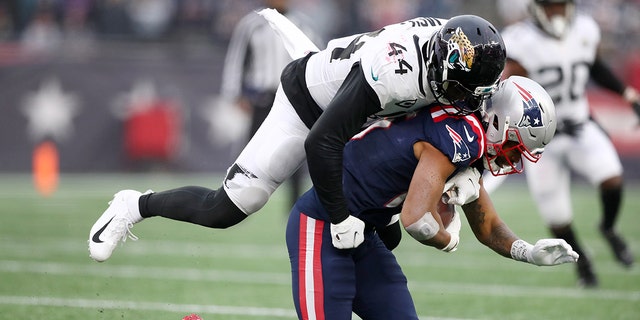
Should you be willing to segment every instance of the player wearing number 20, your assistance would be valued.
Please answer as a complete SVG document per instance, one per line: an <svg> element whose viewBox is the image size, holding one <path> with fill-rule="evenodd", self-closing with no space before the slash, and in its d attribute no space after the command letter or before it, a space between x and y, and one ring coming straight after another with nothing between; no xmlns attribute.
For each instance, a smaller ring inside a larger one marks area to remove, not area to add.
<svg viewBox="0 0 640 320"><path fill-rule="evenodd" d="M637 114L640 115L640 99L635 89L625 86L606 65L598 54L600 39L600 29L592 18L577 11L573 0L532 0L530 6L532 19L509 26L502 32L509 55L505 74L526 76L540 83L554 100L558 117L558 133L546 148L545 157L538 163L527 168L527 183L540 213L554 236L565 239L582 256L577 266L579 284L589 287L597 286L598 282L589 260L572 229L572 214L570 192L571 172L577 173L599 188L602 205L602 218L599 225L600 231L609 244L617 260L624 266L631 266L634 261L630 248L614 228L620 210L623 190L622 166L616 151L608 136L593 120L590 116L586 90L589 78L602 87L625 97Z"/></svg>

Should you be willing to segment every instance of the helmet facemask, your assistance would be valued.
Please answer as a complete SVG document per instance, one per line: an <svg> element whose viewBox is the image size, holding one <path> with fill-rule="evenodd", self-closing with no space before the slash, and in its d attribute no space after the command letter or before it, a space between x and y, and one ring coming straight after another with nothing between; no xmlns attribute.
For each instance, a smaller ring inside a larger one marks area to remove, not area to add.
<svg viewBox="0 0 640 320"><path fill-rule="evenodd" d="M513 76L501 82L497 92L487 102L487 111L483 119L486 130L486 142L483 162L486 169L496 176L522 172L524 159L536 164L540 158L545 146L551 141L556 129L556 121L555 108L549 95L541 86L528 78Z"/></svg>
<svg viewBox="0 0 640 320"><path fill-rule="evenodd" d="M575 5L573 0L533 0L530 5L530 12L538 26L545 32L554 37L560 39L566 35L575 15ZM548 16L544 6L548 5L552 5L555 4L560 4L564 5L564 14L555 14Z"/></svg>
<svg viewBox="0 0 640 320"><path fill-rule="evenodd" d="M495 176L505 175L517 173L522 173L524 170L522 157L535 164L540 158L542 154L541 150L532 151L527 148L522 139L518 130L513 128L507 128L503 142L499 143L487 143L485 152L485 156L483 159L485 167ZM518 155L512 160L511 156L514 152ZM507 127L509 121L507 118Z"/></svg>

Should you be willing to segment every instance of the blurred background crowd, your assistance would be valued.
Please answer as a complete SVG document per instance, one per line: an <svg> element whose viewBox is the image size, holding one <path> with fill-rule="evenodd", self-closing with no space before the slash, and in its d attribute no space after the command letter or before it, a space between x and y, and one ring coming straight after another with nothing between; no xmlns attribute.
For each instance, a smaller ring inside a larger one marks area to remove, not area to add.
<svg viewBox="0 0 640 320"><path fill-rule="evenodd" d="M19 41L28 46L37 46L42 49L48 45L51 50L61 41L81 37L90 37L96 39L158 40L169 41L182 37L202 37L214 42L224 43L229 40L234 26L244 15L264 5L262 0L0 0L0 38L4 41ZM292 8L307 14L319 33L329 38L376 29L382 26L418 16L449 17L456 14L469 13L481 15L494 23L498 28L523 17L525 0L346 0L291 0ZM640 0L578 0L579 7L593 15L606 35L605 40L608 49L615 51L638 49L640 37Z"/></svg>
<svg viewBox="0 0 640 320"><path fill-rule="evenodd" d="M233 141L240 141L242 116L227 116L218 100L225 52L235 25L246 14L261 7L261 0L0 0L0 109L2 113L0 129L0 172L29 172L33 148L46 139L55 142L59 149L61 170L71 172L95 172L157 168L188 171L225 170L240 148ZM524 16L524 0L291 0L291 6L306 15L316 31L324 40L375 29L416 16L448 17L465 13L481 15L499 28ZM612 67L628 83L640 89L640 0L581 0L577 7L592 14L602 29L604 55ZM640 172L640 140L636 123L619 123L634 121L621 102L600 92L593 92L594 108L612 106L613 112L603 111L603 125L619 130L611 133L629 172Z"/></svg>

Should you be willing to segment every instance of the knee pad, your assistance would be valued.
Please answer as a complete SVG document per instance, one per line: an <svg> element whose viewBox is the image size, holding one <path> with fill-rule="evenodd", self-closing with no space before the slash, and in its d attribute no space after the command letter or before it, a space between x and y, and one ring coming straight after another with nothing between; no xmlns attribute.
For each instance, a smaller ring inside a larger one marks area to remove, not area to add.
<svg viewBox="0 0 640 320"><path fill-rule="evenodd" d="M228 196L235 205L246 214L249 215L257 211L263 207L269 199L274 190L252 173L246 170L237 164L234 164L229 170L223 184L223 187Z"/></svg>

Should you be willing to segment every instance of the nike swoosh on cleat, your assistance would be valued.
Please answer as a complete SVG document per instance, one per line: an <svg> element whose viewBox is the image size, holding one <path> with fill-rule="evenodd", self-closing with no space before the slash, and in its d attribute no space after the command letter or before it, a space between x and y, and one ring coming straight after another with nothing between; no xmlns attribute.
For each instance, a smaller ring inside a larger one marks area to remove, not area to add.
<svg viewBox="0 0 640 320"><path fill-rule="evenodd" d="M114 217L112 217L109 221L92 236L92 241L96 243L103 243L103 241L99 238L102 233L111 222L112 221Z"/></svg>

